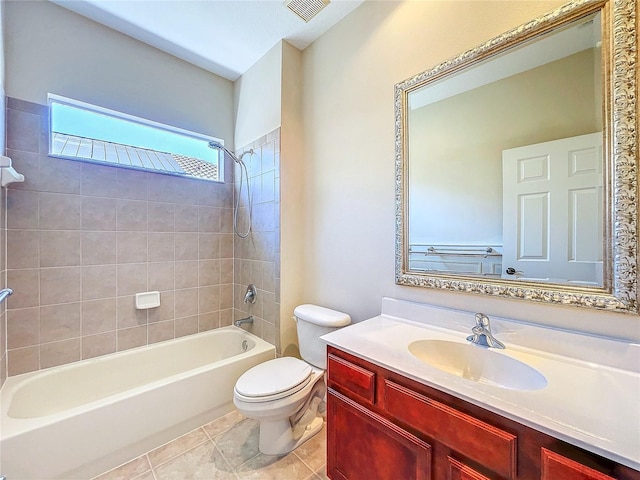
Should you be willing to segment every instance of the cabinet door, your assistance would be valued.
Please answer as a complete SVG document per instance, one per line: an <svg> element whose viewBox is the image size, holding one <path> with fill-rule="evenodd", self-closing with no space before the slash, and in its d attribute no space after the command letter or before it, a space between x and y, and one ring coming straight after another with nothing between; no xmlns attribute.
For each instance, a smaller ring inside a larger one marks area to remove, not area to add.
<svg viewBox="0 0 640 480"><path fill-rule="evenodd" d="M448 480L490 480L489 478L481 474L475 470L452 457L448 456L447 458L449 466L448 471Z"/></svg>
<svg viewBox="0 0 640 480"><path fill-rule="evenodd" d="M614 478L561 455L546 449L542 447L542 467L541 480L614 480Z"/></svg>
<svg viewBox="0 0 640 480"><path fill-rule="evenodd" d="M428 444L344 396L330 389L327 400L327 430L328 440L327 463L327 475L333 480L431 480L431 449Z"/></svg>

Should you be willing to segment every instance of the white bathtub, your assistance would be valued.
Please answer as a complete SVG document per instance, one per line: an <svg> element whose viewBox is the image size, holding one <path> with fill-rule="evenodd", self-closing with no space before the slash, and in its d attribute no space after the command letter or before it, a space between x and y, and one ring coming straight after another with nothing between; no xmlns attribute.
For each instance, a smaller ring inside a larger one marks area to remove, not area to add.
<svg viewBox="0 0 640 480"><path fill-rule="evenodd" d="M252 366L275 357L274 346L236 327L231 326L203 333L36 372L9 377L0 391L0 475L5 475L8 480L87 479L123 463L232 410L233 387L240 375Z"/></svg>

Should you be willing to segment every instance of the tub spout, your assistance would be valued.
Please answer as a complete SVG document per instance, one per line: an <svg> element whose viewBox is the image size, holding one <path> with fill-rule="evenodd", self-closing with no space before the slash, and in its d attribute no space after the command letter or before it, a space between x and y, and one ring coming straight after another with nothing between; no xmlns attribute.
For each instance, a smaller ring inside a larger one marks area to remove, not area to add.
<svg viewBox="0 0 640 480"><path fill-rule="evenodd" d="M250 316L245 318L236 320L234 321L234 325L237 327L241 327L241 325L245 323L252 324L254 321L253 317L251 314Z"/></svg>
<svg viewBox="0 0 640 480"><path fill-rule="evenodd" d="M6 299L9 296L13 294L13 290L9 288L5 288L5 289L0 290L0 303ZM2 477L0 477L0 480L2 480Z"/></svg>

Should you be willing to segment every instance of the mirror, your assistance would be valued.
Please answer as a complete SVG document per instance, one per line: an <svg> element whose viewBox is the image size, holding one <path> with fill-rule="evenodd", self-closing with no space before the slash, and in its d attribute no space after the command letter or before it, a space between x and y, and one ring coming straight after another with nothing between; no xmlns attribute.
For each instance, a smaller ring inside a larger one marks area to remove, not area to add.
<svg viewBox="0 0 640 480"><path fill-rule="evenodd" d="M396 85L396 284L430 287L638 313L637 274L637 142L636 133L635 2L579 0L519 27Z"/></svg>

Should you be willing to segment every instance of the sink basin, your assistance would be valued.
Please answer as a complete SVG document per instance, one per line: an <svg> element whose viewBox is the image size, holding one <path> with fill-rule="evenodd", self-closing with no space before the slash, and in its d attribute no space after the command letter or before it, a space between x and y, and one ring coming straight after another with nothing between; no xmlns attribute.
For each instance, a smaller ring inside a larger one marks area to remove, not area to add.
<svg viewBox="0 0 640 480"><path fill-rule="evenodd" d="M411 353L420 360L443 371L471 381L507 389L518 390L537 390L543 388L547 385L546 378L534 368L520 361L485 347L442 340L420 340L411 343L408 348Z"/></svg>

